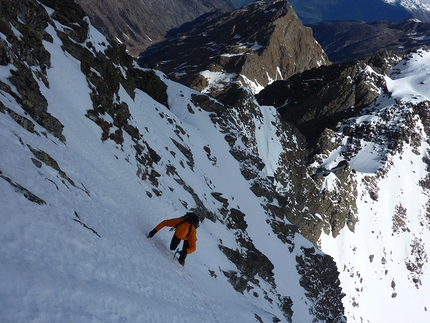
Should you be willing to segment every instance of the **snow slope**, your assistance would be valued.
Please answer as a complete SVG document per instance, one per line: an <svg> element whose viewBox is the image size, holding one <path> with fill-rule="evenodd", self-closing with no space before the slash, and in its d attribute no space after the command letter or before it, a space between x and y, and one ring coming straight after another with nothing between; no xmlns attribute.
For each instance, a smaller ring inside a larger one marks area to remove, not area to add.
<svg viewBox="0 0 430 323"><path fill-rule="evenodd" d="M140 130L145 140L162 159L154 166L160 175L157 189L138 175L141 169L135 158L134 142L125 133L123 145L119 145L110 140L101 141L101 128L84 115L92 106L89 85L81 71L79 62L64 50L55 30L68 29L55 20L45 31L53 37L53 42L43 42L51 57L51 66L47 70L48 87L39 79L40 90L48 101L48 111L64 125L65 144L58 140L35 122L35 133L27 131L12 120L10 113L0 113L0 220L0 314L1 322L155 322L271 322L276 318L286 320L276 303L279 294L293 298L293 322L314 322L304 290L300 285L295 260L302 246L309 248L313 245L298 234L294 253L290 253L287 248L270 230L264 210L241 174L238 163L229 152L230 148L223 135L206 112L194 106L189 98L194 91L167 80L170 110L138 89L133 100L122 87L116 100L127 103L132 116L128 122ZM219 244L234 249L238 248L235 234L219 222L203 221L198 231L197 251L188 257L186 266L182 267L172 259L173 254L168 248L172 233L165 229L149 240L146 234L163 219L181 216L196 203L193 197L179 182L183 177L210 211L217 213L220 203L211 196L211 192L221 192L231 205L247 214L247 231L257 248L269 257L273 264L277 290L261 279L252 291L242 294L235 291L223 273L237 269L218 248ZM11 95L0 90L0 103L15 113L31 120ZM102 35L91 28L87 39L102 53L107 43ZM179 141L193 152L194 168L186 167L187 159L170 138ZM14 66L0 66L1 80L13 87L7 79ZM177 175L168 174L167 168L174 166ZM111 123L111 118L106 113L102 118ZM43 158L37 157L33 151L42 152ZM212 159L203 147L210 147ZM53 10L45 8L50 15Z"/></svg>

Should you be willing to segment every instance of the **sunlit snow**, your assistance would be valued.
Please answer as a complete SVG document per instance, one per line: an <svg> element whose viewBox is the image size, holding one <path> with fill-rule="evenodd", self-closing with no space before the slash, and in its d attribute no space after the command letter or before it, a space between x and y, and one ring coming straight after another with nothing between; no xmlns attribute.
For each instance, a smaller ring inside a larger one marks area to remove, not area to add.
<svg viewBox="0 0 430 323"><path fill-rule="evenodd" d="M353 233L345 227L336 239L325 235L321 239L322 249L334 257L341 273L340 277L345 295L344 302L348 322L399 322L430 322L430 267L427 254L430 243L430 224L428 210L428 197L418 184L426 174L423 158L429 158L429 149L428 138L424 137L418 154L408 145L402 155L391 155L386 162L381 161L385 147L369 142L364 144L361 149L350 162L351 168L356 170L359 184L357 198L359 220ZM430 87L426 85L430 83L430 52L420 50L394 67L389 75L385 77L389 90L395 99L417 103L430 98ZM418 277L405 266L410 261L415 264L418 260L411 254L418 245L424 245L422 274ZM407 229L394 232L394 218L399 209L405 212ZM372 178L378 183L377 200L370 198L369 187L364 184ZM385 165L391 170L382 178L376 179L376 172ZM395 103L390 99L384 102L381 98L379 102L381 110ZM377 118L371 115L360 117L368 121ZM336 160L340 155L333 154L329 160Z"/></svg>
<svg viewBox="0 0 430 323"><path fill-rule="evenodd" d="M215 213L220 207L211 196L212 192L221 192L231 205L247 214L248 233L258 249L271 259L279 292L295 300L292 309L301 322L312 322L313 318L295 266L295 252L291 254L266 223L265 211L249 188L249 184L240 173L239 165L229 152L230 148L223 135L205 112L189 103L194 91L167 80L170 110L137 89L133 100L122 87L117 95L128 105L131 115L130 124L139 128L145 140L162 159L154 168L161 174L158 189L164 193L158 197L151 182L139 178L140 167L135 159L135 144L127 134L121 147L110 140L101 142L101 128L84 115L92 106L87 79L81 72L79 62L61 48L61 42L53 26L48 24L46 30L53 38L53 42L43 42L51 57L51 66L47 71L50 87L40 82L40 90L48 101L49 112L63 124L66 142L62 143L34 121L36 134L24 130L8 114L0 113L0 201L1 209L0 244L0 317L2 322L154 322L254 322L258 317L269 323L276 317L285 322L285 318L277 305L273 305L265 298L277 299L267 282L261 280L252 292L241 294L234 290L223 272L237 269L218 248L218 244L237 249L236 237L219 222L204 221L198 230L197 251L188 256L185 268L172 259L173 253L168 250L172 232L162 230L150 240L146 238L148 232L163 219L181 216L189 209L196 206L195 200L179 183L179 178L167 174L166 169L173 165L181 178L185 178L209 210ZM43 162L38 162L29 147L48 153L72 182L64 179L58 171ZM193 170L183 166L188 161L170 138L179 139L193 151L195 165ZM1 91L0 102L18 115L26 115L13 97ZM94 51L104 51L107 43L96 30L92 29L88 39L95 44ZM45 202L40 205L30 201L11 183L20 185ZM12 67L1 67L1 77L6 83ZM310 242L298 236L297 246L312 246ZM217 162L210 160L204 147L209 147ZM107 122L112 122L111 116L103 115ZM55 28L63 29L57 22Z"/></svg>

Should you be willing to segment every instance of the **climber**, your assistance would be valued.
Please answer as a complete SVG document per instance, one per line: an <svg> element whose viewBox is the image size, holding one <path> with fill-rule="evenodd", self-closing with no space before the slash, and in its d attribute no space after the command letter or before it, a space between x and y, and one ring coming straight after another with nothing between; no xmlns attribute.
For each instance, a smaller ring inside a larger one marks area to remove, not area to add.
<svg viewBox="0 0 430 323"><path fill-rule="evenodd" d="M186 255L190 254L196 250L196 242L197 238L196 233L196 229L199 225L199 218L196 214L192 212L187 212L183 217L170 219L165 220L159 223L154 229L150 231L147 237L151 238L160 230L165 226L172 227L170 231L176 230L175 231L170 244L170 250L175 250L178 246L181 240L184 240L183 246L182 250L178 252L179 256L178 261L184 267Z"/></svg>

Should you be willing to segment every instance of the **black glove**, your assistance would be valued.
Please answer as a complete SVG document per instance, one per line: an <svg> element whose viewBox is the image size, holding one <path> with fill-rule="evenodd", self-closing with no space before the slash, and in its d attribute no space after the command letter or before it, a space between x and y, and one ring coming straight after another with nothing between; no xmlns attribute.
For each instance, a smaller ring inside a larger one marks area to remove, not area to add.
<svg viewBox="0 0 430 323"><path fill-rule="evenodd" d="M181 250L180 252L179 250L179 256L178 261L183 267L185 263L185 259L187 255L187 252L185 250Z"/></svg>
<svg viewBox="0 0 430 323"><path fill-rule="evenodd" d="M152 238L157 232L157 230L156 229L152 229L154 230L150 231L147 237L148 238Z"/></svg>

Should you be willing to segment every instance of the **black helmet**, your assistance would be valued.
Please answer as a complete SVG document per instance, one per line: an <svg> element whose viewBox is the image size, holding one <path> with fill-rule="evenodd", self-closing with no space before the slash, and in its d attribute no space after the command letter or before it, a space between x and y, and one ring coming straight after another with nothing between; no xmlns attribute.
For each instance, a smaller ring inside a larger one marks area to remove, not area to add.
<svg viewBox="0 0 430 323"><path fill-rule="evenodd" d="M184 216L184 220L192 224L193 225L197 228L199 227L199 218L195 213L191 212L187 212Z"/></svg>

